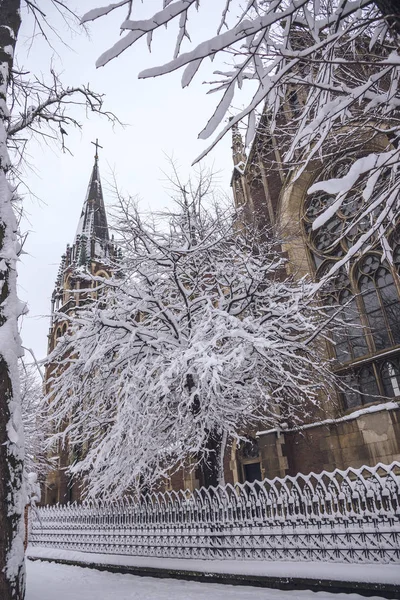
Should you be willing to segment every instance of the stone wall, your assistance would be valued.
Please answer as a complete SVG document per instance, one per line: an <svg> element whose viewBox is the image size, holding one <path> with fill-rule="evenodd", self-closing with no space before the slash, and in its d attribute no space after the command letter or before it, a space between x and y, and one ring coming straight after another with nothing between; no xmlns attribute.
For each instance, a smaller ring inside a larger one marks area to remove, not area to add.
<svg viewBox="0 0 400 600"><path fill-rule="evenodd" d="M383 407L373 412L357 411L353 419L350 415L343 420L322 423L284 432L273 430L259 436L259 440L262 454L262 466L266 477L284 476L285 474L294 475L298 473L320 472L323 470L332 471L336 468L345 469L350 466L357 468L366 465L374 465L380 462L387 464L400 459L400 406L392 402L389 410Z"/></svg>

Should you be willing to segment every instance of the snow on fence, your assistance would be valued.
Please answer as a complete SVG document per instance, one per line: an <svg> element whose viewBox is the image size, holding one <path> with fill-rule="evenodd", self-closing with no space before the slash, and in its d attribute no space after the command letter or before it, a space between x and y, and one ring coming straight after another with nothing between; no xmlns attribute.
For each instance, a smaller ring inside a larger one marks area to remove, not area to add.
<svg viewBox="0 0 400 600"><path fill-rule="evenodd" d="M143 497L138 502L127 496L114 504L96 501L79 504L49 506L38 508L32 520L30 539L31 545L86 552L137 556L204 559L232 559L400 563L400 462L391 464L315 474L291 476L258 482L189 491L158 493Z"/></svg>

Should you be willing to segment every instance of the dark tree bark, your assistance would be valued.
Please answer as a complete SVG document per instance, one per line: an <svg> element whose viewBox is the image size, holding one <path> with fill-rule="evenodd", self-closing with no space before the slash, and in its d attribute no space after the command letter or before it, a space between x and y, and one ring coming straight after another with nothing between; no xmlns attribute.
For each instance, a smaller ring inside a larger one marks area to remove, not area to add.
<svg viewBox="0 0 400 600"><path fill-rule="evenodd" d="M210 433L206 445L207 455L207 459L204 459L200 464L202 483L204 487L208 488L212 486L216 487L220 482L219 478L220 474L220 466L222 446L222 435L218 432L215 431Z"/></svg>
<svg viewBox="0 0 400 600"><path fill-rule="evenodd" d="M400 35L400 0L375 0L375 3L378 8L385 17L394 35L397 36L397 40L399 41Z"/></svg>
<svg viewBox="0 0 400 600"><path fill-rule="evenodd" d="M7 149L7 127L8 123L7 94L16 42L20 25L20 0L0 0L0 285L0 480L0 600L23 600L25 589L23 551L23 507L22 485L23 465L18 442L10 433L12 419L18 412L18 407L14 406L13 376L18 377L17 361L18 353L14 351L18 346L15 266L17 257L10 251L15 245L16 228L11 203L11 191L6 175L10 165Z"/></svg>

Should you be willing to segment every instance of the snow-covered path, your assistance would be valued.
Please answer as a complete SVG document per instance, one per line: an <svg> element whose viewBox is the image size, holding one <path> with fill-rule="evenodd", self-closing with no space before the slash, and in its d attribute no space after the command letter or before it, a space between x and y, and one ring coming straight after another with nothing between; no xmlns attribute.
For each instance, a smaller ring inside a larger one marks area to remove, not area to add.
<svg viewBox="0 0 400 600"><path fill-rule="evenodd" d="M26 600L226 600L229 596L229 600L308 600L312 598L316 600L366 600L356 594L333 594L322 592L317 593L305 591L283 591L263 589L254 587L231 586L219 584L211 584L145 577L141 577L97 571L91 569L27 560L27 593Z"/></svg>

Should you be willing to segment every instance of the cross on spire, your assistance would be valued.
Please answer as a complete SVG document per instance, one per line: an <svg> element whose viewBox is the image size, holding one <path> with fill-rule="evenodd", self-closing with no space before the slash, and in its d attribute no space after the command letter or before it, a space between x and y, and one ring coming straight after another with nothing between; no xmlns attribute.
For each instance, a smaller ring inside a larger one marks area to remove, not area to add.
<svg viewBox="0 0 400 600"><path fill-rule="evenodd" d="M103 148L98 142L98 138L96 138L96 142L90 142L96 147L95 160L97 161L99 157L98 156L98 148Z"/></svg>

